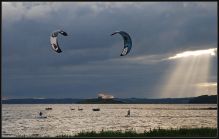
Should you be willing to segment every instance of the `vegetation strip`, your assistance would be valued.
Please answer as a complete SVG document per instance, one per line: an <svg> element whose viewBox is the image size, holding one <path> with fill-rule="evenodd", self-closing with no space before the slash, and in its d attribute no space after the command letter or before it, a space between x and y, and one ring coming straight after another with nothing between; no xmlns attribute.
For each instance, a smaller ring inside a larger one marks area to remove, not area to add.
<svg viewBox="0 0 219 139"><path fill-rule="evenodd" d="M137 133L137 132L132 130L126 131L103 131L103 130L99 132L92 131L90 132L81 132L76 135L60 135L56 137L216 137L217 135L217 128L190 128L170 129L162 129L158 128L160 129L156 129L148 131L149 132L145 131L144 133Z"/></svg>

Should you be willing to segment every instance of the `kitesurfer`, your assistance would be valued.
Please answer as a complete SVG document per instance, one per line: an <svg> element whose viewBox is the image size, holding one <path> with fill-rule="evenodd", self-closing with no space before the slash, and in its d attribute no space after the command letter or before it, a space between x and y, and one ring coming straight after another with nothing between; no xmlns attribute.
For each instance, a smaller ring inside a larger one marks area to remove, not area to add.
<svg viewBox="0 0 219 139"><path fill-rule="evenodd" d="M130 108L127 113L127 116L130 116Z"/></svg>
<svg viewBox="0 0 219 139"><path fill-rule="evenodd" d="M42 116L42 112L40 111L39 115Z"/></svg>

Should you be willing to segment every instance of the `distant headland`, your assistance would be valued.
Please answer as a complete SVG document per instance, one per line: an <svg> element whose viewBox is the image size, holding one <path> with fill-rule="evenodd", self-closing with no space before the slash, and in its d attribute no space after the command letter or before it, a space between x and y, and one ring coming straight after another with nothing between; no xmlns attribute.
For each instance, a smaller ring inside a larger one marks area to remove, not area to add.
<svg viewBox="0 0 219 139"><path fill-rule="evenodd" d="M65 98L59 99L53 98L37 99L33 98L17 99L10 99L2 100L2 104L217 104L217 95L204 95L196 97L178 98L161 98L157 99L141 98L115 98L111 96L101 96L99 94L97 98L87 99L81 99Z"/></svg>

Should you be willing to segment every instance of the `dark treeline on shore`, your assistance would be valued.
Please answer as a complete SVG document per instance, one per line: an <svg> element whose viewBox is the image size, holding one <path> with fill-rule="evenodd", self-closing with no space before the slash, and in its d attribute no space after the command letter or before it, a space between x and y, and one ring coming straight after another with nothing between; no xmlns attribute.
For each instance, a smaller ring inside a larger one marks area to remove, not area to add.
<svg viewBox="0 0 219 139"><path fill-rule="evenodd" d="M217 95L213 95L209 96L207 95L203 95L201 96L196 97L180 98L161 98L157 99L139 98L123 98L103 99L96 98L90 99L74 99L70 98L56 99L52 98L40 99L29 98L23 99L12 99L2 100L2 104L217 104Z"/></svg>

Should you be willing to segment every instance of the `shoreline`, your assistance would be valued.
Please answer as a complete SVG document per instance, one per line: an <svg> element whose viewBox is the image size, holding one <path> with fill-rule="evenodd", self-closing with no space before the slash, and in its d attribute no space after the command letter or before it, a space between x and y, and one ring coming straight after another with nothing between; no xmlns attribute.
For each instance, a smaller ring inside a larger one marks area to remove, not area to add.
<svg viewBox="0 0 219 139"><path fill-rule="evenodd" d="M142 133L137 133L137 132L133 130L123 131L120 130L116 131L112 131L108 130L109 131L103 131L103 130L99 132L94 131L88 132L81 132L77 134L72 136L70 135L60 135L55 137L217 137L217 128L203 127L201 128L184 128L172 129L174 128L167 129L163 129L157 128L159 129L153 129L149 131L145 131Z"/></svg>
<svg viewBox="0 0 219 139"><path fill-rule="evenodd" d="M114 131L110 130L94 131L82 131L74 135L68 134L56 135L55 138L62 138L81 137L216 137L218 136L217 129L218 128L206 127L203 127L199 128L180 128L160 129L162 128L153 129L149 131L145 131L142 133L138 133L134 130L130 130L124 131L120 130ZM38 135L34 136L18 135L20 136L15 136L18 137L26 138L31 137L42 137ZM41 136L44 137L51 137L49 136Z"/></svg>

